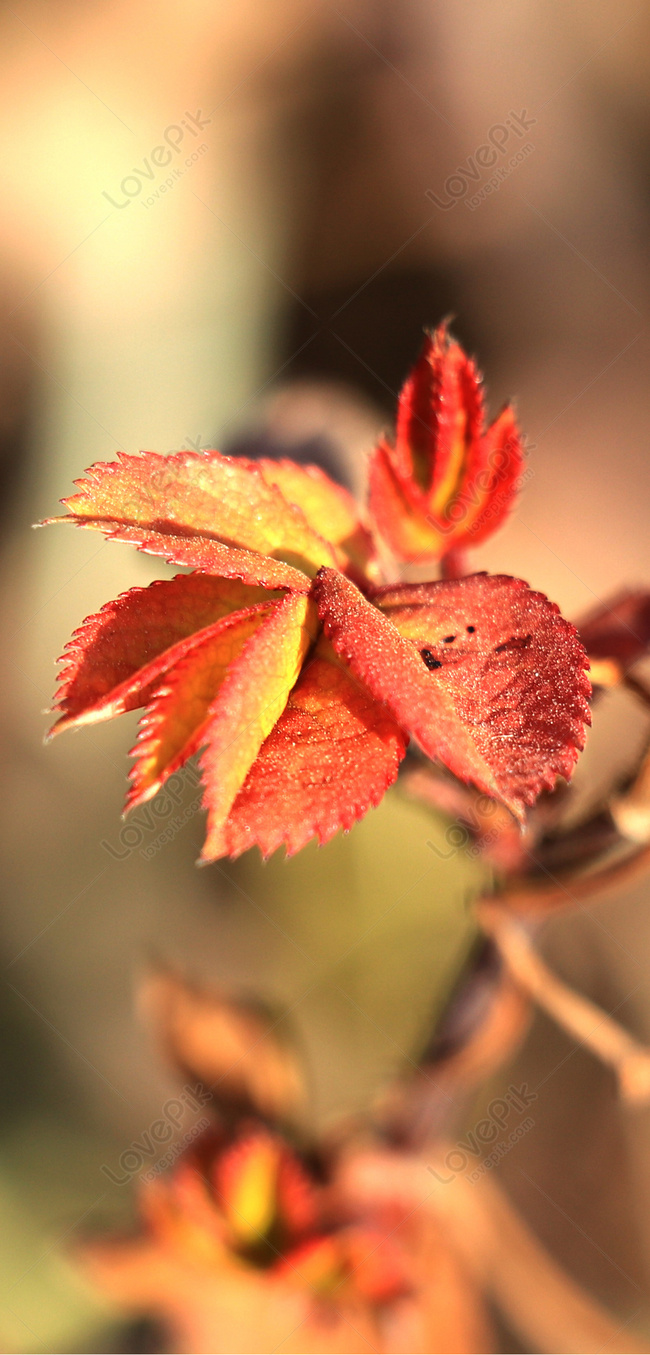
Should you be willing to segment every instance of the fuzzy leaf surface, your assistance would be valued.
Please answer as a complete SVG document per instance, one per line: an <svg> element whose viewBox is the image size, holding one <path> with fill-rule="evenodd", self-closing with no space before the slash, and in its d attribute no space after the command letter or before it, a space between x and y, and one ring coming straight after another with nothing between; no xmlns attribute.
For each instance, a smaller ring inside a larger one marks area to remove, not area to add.
<svg viewBox="0 0 650 1355"><path fill-rule="evenodd" d="M163 676L194 644L193 636L231 612L279 597L279 593L197 573L155 582L145 588L134 588L104 606L99 613L86 619L68 644L61 660L64 665L54 707L62 713L52 732L57 732L72 725L106 719L146 703Z"/></svg>
<svg viewBox="0 0 650 1355"><path fill-rule="evenodd" d="M73 522L78 526L103 531L109 540L132 545L142 552L163 558L169 563L212 574L219 577L236 579L253 586L258 585L266 588L308 592L310 580L305 573L281 560L243 549L231 547L209 537L198 535L178 535L160 531L144 531L141 527L123 526L107 532L105 521L92 519L56 519Z"/></svg>
<svg viewBox="0 0 650 1355"><path fill-rule="evenodd" d="M131 541L157 534L174 537L197 535L229 547L242 548L282 560L312 573L323 563L335 564L332 548L308 523L300 508L287 501L276 486L267 482L256 464L210 452L182 452L167 457L148 451L136 456L121 454L115 463L97 463L87 471L88 479L77 482L79 492L62 502L70 511L67 520L101 527L108 535L119 536L120 530L129 527Z"/></svg>

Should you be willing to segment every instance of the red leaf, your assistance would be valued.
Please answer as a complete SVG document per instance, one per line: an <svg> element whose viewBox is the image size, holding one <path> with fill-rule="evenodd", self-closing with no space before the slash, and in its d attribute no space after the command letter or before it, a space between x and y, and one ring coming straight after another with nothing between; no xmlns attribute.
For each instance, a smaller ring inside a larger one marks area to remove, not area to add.
<svg viewBox="0 0 650 1355"><path fill-rule="evenodd" d="M61 660L64 664L54 706L63 713L51 732L58 732L71 725L103 720L146 703L165 672L195 645L194 634L229 613L278 596L261 588L197 573L189 576L179 575L168 581L156 581L148 587L132 589L104 606L98 614L87 618L71 639Z"/></svg>
<svg viewBox="0 0 650 1355"><path fill-rule="evenodd" d="M240 1138L215 1161L213 1172L216 1198L232 1229L237 1244L259 1243L272 1232L276 1233L274 1250L277 1256L277 1242L286 1246L288 1241L314 1229L318 1223L318 1193L298 1157L289 1150L282 1138L259 1128ZM274 1259L269 1247L269 1260Z"/></svg>
<svg viewBox="0 0 650 1355"><path fill-rule="evenodd" d="M256 842L266 855L282 843L293 853L313 836L322 843L365 813L393 780L411 730L427 752L519 813L560 774L570 773L586 722L584 656L574 632L546 600L516 580L480 577L418 589L383 589L370 602L351 580L356 574L363 590L372 589L378 567L374 546L351 497L316 466L228 458L210 450L162 457L149 452L94 465L67 504L68 520L200 572L127 593L87 620L69 645L56 704L62 715L55 728L109 717L143 704L147 709L136 746L130 805L154 795L166 777L200 749L209 827L202 860L238 853ZM370 463L370 496L377 529L403 559L437 558L490 533L510 507L521 465L520 437L509 408L485 431L479 373L443 325L430 337L400 396L395 445L379 444ZM301 668L319 634L319 611L326 633L304 674Z"/></svg>
<svg viewBox="0 0 650 1355"><path fill-rule="evenodd" d="M266 857L284 843L289 856L299 851L314 835L322 845L340 829L348 829L381 799L395 777L408 740L383 706L339 666L329 646L321 642L313 659L308 663L290 697L283 715L263 745L234 804L223 836L229 856L235 856L256 844Z"/></svg>
<svg viewBox="0 0 650 1355"><path fill-rule="evenodd" d="M475 366L457 343L449 340L444 323L433 335L427 335L420 358L404 384L399 398L395 447L395 467L401 480L413 479L422 491L434 512L442 512L463 479L464 464L468 453L478 440L482 431L484 414L480 378Z"/></svg>
<svg viewBox="0 0 650 1355"><path fill-rule="evenodd" d="M234 1245L261 1244L271 1230L277 1215L277 1181L279 1164L283 1151L282 1141L263 1130L258 1130L242 1138L218 1157L214 1164L213 1173L216 1202L231 1228Z"/></svg>
<svg viewBox="0 0 650 1355"><path fill-rule="evenodd" d="M371 455L368 468L369 500L370 513L376 530L396 559L407 561L423 561L440 558L447 550L447 537L436 530L433 520L429 521L420 501L416 507L413 502L412 486L406 478L398 478L394 465L394 455L388 443L380 442Z"/></svg>
<svg viewBox="0 0 650 1355"><path fill-rule="evenodd" d="M475 546L493 534L508 515L513 505L524 463L520 434L512 407L507 405L490 426L481 440L475 443L468 460L463 485L453 508L448 510L458 528L462 526L464 544Z"/></svg>
<svg viewBox="0 0 650 1355"><path fill-rule="evenodd" d="M121 455L115 463L97 463L87 472L88 480L78 481L79 493L62 502L71 510L67 519L99 527L109 535L119 536L122 529L129 528L129 539L136 541L159 535L175 538L197 535L230 547L241 547L296 564L311 574L322 563L335 564L334 552L325 540L309 526L303 512L285 499L277 488L267 482L255 464L211 452L183 452L167 457L147 451L138 456Z"/></svg>
<svg viewBox="0 0 650 1355"><path fill-rule="evenodd" d="M372 1303L381 1304L390 1302L413 1291L415 1287L410 1257L403 1247L398 1246L399 1228L388 1231L364 1223L344 1229L340 1235L340 1244L357 1291Z"/></svg>
<svg viewBox="0 0 650 1355"><path fill-rule="evenodd" d="M558 775L569 776L584 740L584 725L589 722L587 660L575 630L543 595L530 591L525 583L503 576L475 575L431 585L404 585L378 590L374 597L382 612L367 601L349 581L329 569L322 569L313 588L324 627L335 648L379 700L384 700L400 724L413 732L426 753L443 761L455 774L503 800L519 818L544 787L552 788Z"/></svg>
<svg viewBox="0 0 650 1355"><path fill-rule="evenodd" d="M395 556L404 560L438 559L455 549L481 541L500 525L512 505L523 464L521 440L510 406L485 432L480 373L458 344L449 338L445 325L427 337L422 352L399 397L395 445L381 442L372 455L369 470L370 510L378 531Z"/></svg>

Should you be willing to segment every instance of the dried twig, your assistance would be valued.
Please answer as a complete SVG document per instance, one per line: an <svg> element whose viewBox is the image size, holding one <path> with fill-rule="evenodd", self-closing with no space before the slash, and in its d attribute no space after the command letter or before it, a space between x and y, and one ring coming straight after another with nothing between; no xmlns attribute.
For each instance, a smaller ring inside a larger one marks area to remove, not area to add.
<svg viewBox="0 0 650 1355"><path fill-rule="evenodd" d="M650 870L650 843L643 847L607 865L580 873L568 871L549 881L534 881L524 876L512 878L499 894L500 903L512 912L524 915L545 914L553 910L580 905L597 895L604 895L633 883Z"/></svg>
<svg viewBox="0 0 650 1355"><path fill-rule="evenodd" d="M616 1022L588 999L574 991L553 975L534 949L522 925L493 903L488 901L479 906L480 923L496 943L514 979L526 993L576 1039L615 1071L623 1098L630 1103L644 1104L650 1101L650 1051L631 1036Z"/></svg>

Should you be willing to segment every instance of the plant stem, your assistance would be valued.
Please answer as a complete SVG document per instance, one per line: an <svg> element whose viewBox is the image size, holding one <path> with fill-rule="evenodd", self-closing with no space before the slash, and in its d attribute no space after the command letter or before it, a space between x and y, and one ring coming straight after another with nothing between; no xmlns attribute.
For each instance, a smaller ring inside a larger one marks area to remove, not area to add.
<svg viewBox="0 0 650 1355"><path fill-rule="evenodd" d="M461 549L453 549L443 556L440 563L441 569L441 577L446 580L455 580L463 577L468 573L466 553Z"/></svg>

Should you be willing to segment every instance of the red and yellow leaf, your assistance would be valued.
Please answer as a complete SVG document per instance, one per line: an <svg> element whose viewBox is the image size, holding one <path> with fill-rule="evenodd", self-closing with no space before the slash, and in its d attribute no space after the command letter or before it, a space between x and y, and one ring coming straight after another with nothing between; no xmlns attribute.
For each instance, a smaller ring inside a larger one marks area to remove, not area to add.
<svg viewBox="0 0 650 1355"><path fill-rule="evenodd" d="M315 1181L308 1174L302 1162L294 1153L285 1151L280 1161L277 1180L278 1211L288 1234L295 1238L317 1228L319 1221L319 1191Z"/></svg>
<svg viewBox="0 0 650 1355"><path fill-rule="evenodd" d="M194 645L194 633L207 627L229 613L280 596L261 587L249 587L237 581L216 578L198 573L155 582L146 588L134 588L104 606L98 614L87 618L68 644L61 661L65 664L53 707L63 713L51 732L58 732L72 725L103 720L141 705L145 705L164 674Z"/></svg>
<svg viewBox="0 0 650 1355"><path fill-rule="evenodd" d="M326 538L340 552L342 568L351 563L365 572L372 570L376 554L371 535L361 521L357 504L349 492L335 482L317 465L300 465L288 459L279 460L261 459L257 463L266 482L277 487L285 499L301 509L309 526Z"/></svg>
<svg viewBox="0 0 650 1355"><path fill-rule="evenodd" d="M366 1223L315 1236L296 1246L273 1266L273 1275L312 1290L315 1294L341 1301L352 1291L371 1304L386 1304L410 1293L415 1287L409 1275L409 1257L389 1233Z"/></svg>
<svg viewBox="0 0 650 1355"><path fill-rule="evenodd" d="M389 785L394 781L408 741L388 711L336 661L329 645L322 641L291 694L284 713L262 747L235 802L224 832L224 847L232 857L257 844L265 857L285 843L288 855L296 853L314 835L323 844L340 829L348 830L371 807L379 803Z"/></svg>
<svg viewBox="0 0 650 1355"><path fill-rule="evenodd" d="M261 1241L270 1231L277 1215L277 1179L283 1148L281 1140L262 1130L243 1138L220 1156L215 1163L214 1184L218 1206L230 1225L236 1244L244 1245Z"/></svg>
<svg viewBox="0 0 650 1355"><path fill-rule="evenodd" d="M258 845L266 856L284 843L290 855L315 836L321 844L365 814L394 780L411 731L428 754L503 802L520 818L542 789L571 772L588 718L584 652L574 631L547 600L517 580L476 576L437 584L373 590L379 567L374 545L350 495L317 467L184 451L167 457L148 452L92 466L68 501L65 519L199 572L126 593L84 623L68 646L56 705L59 729L146 706L136 747L129 804L154 796L166 777L200 749L208 823L203 861ZM442 324L427 342L400 395L394 446L382 441L371 457L369 480L374 529L403 560L438 559L486 537L502 521L512 503L522 465L522 447L513 412L509 407L485 430L480 373Z"/></svg>
<svg viewBox="0 0 650 1355"><path fill-rule="evenodd" d="M273 614L274 604L269 603L233 613L194 636L192 646L167 673L165 683L154 695L142 720L140 734L132 754L136 759L131 775L132 786L127 801L129 808L152 797L160 788L164 780L181 766L197 751L206 735L206 727L213 713L213 707L231 667L240 657L247 643Z"/></svg>
<svg viewBox="0 0 650 1355"><path fill-rule="evenodd" d="M273 1274L276 1280L283 1280L310 1291L321 1297L330 1297L338 1293L339 1299L343 1298L342 1287L346 1278L345 1260L338 1233L318 1235L300 1243L285 1255L280 1257L273 1267Z"/></svg>
<svg viewBox="0 0 650 1355"><path fill-rule="evenodd" d="M286 589L296 592L308 592L311 581L305 573L279 560L255 552L227 546L217 540L199 535L182 536L155 531L144 531L141 527L123 526L107 532L105 522L95 520L56 519L67 521L74 521L75 525L104 531L108 539L133 545L142 552L163 558L169 563L271 589Z"/></svg>
<svg viewBox="0 0 650 1355"><path fill-rule="evenodd" d="M503 800L519 818L543 788L552 788L558 775L569 776L584 740L584 726L589 722L587 660L575 630L543 595L530 591L525 583L503 576L475 575L431 585L401 585L376 591L374 608L346 578L323 568L313 586L324 628L335 649L379 700L384 700L401 725L413 733L427 754L444 762L455 774Z"/></svg>
<svg viewBox="0 0 650 1355"><path fill-rule="evenodd" d="M226 823L234 802L263 743L282 714L318 628L317 611L312 600L299 595L290 595L275 605L269 619L250 639L239 657L231 666L221 688L205 732L205 751L200 761L205 789L204 804L208 811L208 830L201 861L213 860L228 852Z"/></svg>
<svg viewBox="0 0 650 1355"><path fill-rule="evenodd" d="M312 573L323 563L335 564L332 548L308 523L301 509L287 501L276 486L267 482L256 464L210 452L182 452L166 457L148 451L136 456L121 454L115 463L97 463L87 471L88 479L77 482L80 492L63 501L70 515L63 519L98 527L109 535L119 535L121 529L130 528L130 540L155 534L174 537L201 536L229 547L238 547L274 557Z"/></svg>
<svg viewBox="0 0 650 1355"><path fill-rule="evenodd" d="M384 442L380 442L371 455L368 470L369 502L372 521L378 534L396 558L403 561L437 560L447 552L450 532L446 534L437 529L431 515L423 512L421 503L415 508L409 493L408 481L398 478L393 465L392 449Z"/></svg>
<svg viewBox="0 0 650 1355"><path fill-rule="evenodd" d="M347 1227L340 1235L340 1243L356 1290L368 1300L375 1303L387 1303L412 1291L415 1286L408 1255L398 1243L399 1230L395 1229L393 1233L365 1224Z"/></svg>
<svg viewBox="0 0 650 1355"><path fill-rule="evenodd" d="M276 1248L315 1229L319 1223L319 1194L315 1183L307 1173L301 1161L282 1138L263 1129L257 1129L247 1134L225 1150L215 1161L212 1175L217 1205L230 1224L235 1245L241 1246L263 1240L272 1232Z"/></svg>

